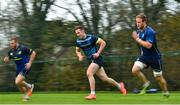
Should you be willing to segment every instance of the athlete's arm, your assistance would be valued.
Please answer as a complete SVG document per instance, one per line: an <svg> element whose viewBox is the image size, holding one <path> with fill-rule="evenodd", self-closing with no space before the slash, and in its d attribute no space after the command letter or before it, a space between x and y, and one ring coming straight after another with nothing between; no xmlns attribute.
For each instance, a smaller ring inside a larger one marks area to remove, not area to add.
<svg viewBox="0 0 180 105"><path fill-rule="evenodd" d="M81 52L81 48L77 47L76 48L76 54L78 57L79 61L81 61L85 58L84 57Z"/></svg>
<svg viewBox="0 0 180 105"><path fill-rule="evenodd" d="M34 52L33 50L32 53L31 53L29 62L25 64L27 65L24 67L28 70L29 70L31 66L33 61L34 61L36 54L35 50Z"/></svg>
<svg viewBox="0 0 180 105"><path fill-rule="evenodd" d="M150 49L152 47L152 43L148 42L149 41L144 41L139 38L137 32L135 31L133 31L132 36L135 41L142 46L148 49Z"/></svg>
<svg viewBox="0 0 180 105"><path fill-rule="evenodd" d="M32 53L31 53L29 62L31 65L34 60L36 55L36 54L35 50L34 52L33 50Z"/></svg>
<svg viewBox="0 0 180 105"><path fill-rule="evenodd" d="M99 56L102 52L106 45L106 43L103 39L99 38L98 39L96 43L97 44L99 44L99 48L97 52L98 53L93 54L94 59L95 58L98 58Z"/></svg>

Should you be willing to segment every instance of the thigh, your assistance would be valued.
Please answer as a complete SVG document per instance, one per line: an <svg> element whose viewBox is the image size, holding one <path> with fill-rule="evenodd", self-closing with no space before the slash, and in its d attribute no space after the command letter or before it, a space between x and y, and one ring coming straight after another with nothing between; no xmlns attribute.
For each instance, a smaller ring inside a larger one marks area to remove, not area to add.
<svg viewBox="0 0 180 105"><path fill-rule="evenodd" d="M96 63L90 63L90 64L87 70L87 74L94 74L98 71L99 67Z"/></svg>
<svg viewBox="0 0 180 105"><path fill-rule="evenodd" d="M143 56L138 57L137 59L134 63L134 64L132 68L132 72L140 71L141 70L148 67L148 64L146 58Z"/></svg>
<svg viewBox="0 0 180 105"><path fill-rule="evenodd" d="M101 67L101 69L96 72L96 74L100 79L107 78L108 78L108 77L103 67Z"/></svg>
<svg viewBox="0 0 180 105"><path fill-rule="evenodd" d="M135 61L133 67L132 66L132 71L136 71L141 70L147 67L147 65L140 61Z"/></svg>
<svg viewBox="0 0 180 105"><path fill-rule="evenodd" d="M15 81L16 84L23 82L25 79L25 77L21 74L19 73L16 78Z"/></svg>

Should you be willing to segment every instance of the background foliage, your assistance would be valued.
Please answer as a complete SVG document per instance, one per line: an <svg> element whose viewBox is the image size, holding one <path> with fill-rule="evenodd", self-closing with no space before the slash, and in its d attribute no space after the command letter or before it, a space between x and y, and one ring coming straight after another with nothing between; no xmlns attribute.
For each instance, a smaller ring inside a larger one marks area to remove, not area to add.
<svg viewBox="0 0 180 105"><path fill-rule="evenodd" d="M63 3L67 2L66 7L56 3L62 0L16 0L18 1L10 0L7 7L3 9L0 9L0 33L6 36L1 40L6 40L13 36L18 36L20 40L20 43L24 44L34 49L37 53L37 57L32 68L29 79L36 84L36 89L42 91L80 90L88 90L89 88L88 82L85 71L88 65L87 61L79 62L78 61L75 54L75 44L76 36L74 33L74 26L80 24L84 25L87 29L87 33L95 33L106 41L107 45L103 54L105 61L105 68L108 75L118 81L124 81L127 86L128 90L132 90L134 88L141 88L142 83L131 74L131 68L135 59L138 54L138 48L136 43L131 39L131 32L136 29L134 21L135 16L141 12L144 12L148 17L148 24L154 28L157 32L158 45L163 55L164 67L164 74L167 80L168 84L170 90L176 90L180 89L180 77L175 75L180 73L179 69L180 55L180 36L179 38L180 30L180 17L179 0L173 1L177 6L175 10L168 9L169 1L167 0L117 0L113 1L109 0L75 0L72 4L67 1L62 1ZM0 65L0 91L17 91L17 89L14 85L15 72L14 64L5 65L1 58ZM69 14L74 17L75 21L70 21L63 17L52 20L45 20L52 7L60 8L66 10L68 15ZM115 90L117 89L101 82L97 77L97 90ZM149 69L145 71L152 83L152 88L159 88L152 75L152 71ZM3 48L0 53L2 57L6 55L8 48ZM1 41L1 45L3 45L4 41ZM78 15L76 10L78 10Z"/></svg>

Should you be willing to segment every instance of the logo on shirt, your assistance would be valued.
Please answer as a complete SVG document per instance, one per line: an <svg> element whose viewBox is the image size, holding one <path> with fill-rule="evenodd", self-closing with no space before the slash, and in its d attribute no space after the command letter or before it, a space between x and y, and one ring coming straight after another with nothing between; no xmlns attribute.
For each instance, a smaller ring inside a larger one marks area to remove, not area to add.
<svg viewBox="0 0 180 105"><path fill-rule="evenodd" d="M22 54L21 50L20 52L19 50L18 54Z"/></svg>
<svg viewBox="0 0 180 105"><path fill-rule="evenodd" d="M11 57L13 54L14 53L10 53Z"/></svg>
<svg viewBox="0 0 180 105"><path fill-rule="evenodd" d="M142 33L142 38L144 38L144 33Z"/></svg>

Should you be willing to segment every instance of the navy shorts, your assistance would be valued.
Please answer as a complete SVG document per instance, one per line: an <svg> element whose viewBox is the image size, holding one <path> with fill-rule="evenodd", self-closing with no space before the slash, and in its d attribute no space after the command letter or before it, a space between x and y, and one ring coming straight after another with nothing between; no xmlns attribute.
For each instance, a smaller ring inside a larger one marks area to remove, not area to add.
<svg viewBox="0 0 180 105"><path fill-rule="evenodd" d="M150 67L149 66L155 70L157 72L163 71L162 70L162 62L161 58L150 58L143 56L141 56L136 60L139 61L147 65L148 66L146 68Z"/></svg>
<svg viewBox="0 0 180 105"><path fill-rule="evenodd" d="M96 63L99 67L99 68L103 67L104 64L103 59L101 56L96 59L93 59L89 60L89 63Z"/></svg>
<svg viewBox="0 0 180 105"><path fill-rule="evenodd" d="M26 70L25 68L20 70L18 68L16 72L16 77L20 74L24 76L26 79L28 75L30 71L31 70Z"/></svg>

